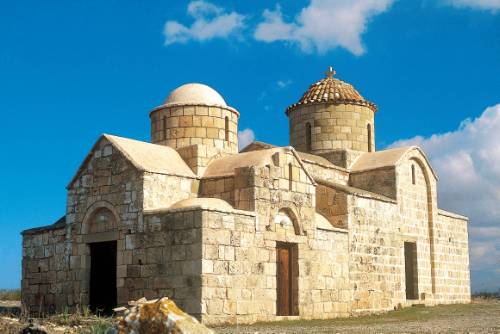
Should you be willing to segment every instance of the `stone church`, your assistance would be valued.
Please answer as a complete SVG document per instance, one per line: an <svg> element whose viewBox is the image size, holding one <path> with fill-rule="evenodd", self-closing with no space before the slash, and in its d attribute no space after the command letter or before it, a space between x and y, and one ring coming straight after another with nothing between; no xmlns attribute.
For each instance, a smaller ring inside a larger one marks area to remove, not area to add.
<svg viewBox="0 0 500 334"><path fill-rule="evenodd" d="M375 143L375 104L363 98L353 86L336 78L331 67L324 78L312 84L299 100L285 109L289 124L290 146L280 147L256 141L238 152L238 111L227 104L222 96L206 85L190 83L173 90L164 103L150 111L151 143L105 134L98 139L67 186L66 215L54 224L23 231L22 304L30 312L89 309L109 312L113 307L144 297L151 299L168 295L182 308L206 324L264 321L294 318L329 318L379 312L416 304L428 305L470 302L468 218L437 208L437 176L423 151L414 146L377 151Z"/></svg>

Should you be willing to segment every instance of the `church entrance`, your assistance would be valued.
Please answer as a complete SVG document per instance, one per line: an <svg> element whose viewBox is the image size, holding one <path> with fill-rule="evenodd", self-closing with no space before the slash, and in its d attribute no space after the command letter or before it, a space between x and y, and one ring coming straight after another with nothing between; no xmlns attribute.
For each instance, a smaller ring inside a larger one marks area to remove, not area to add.
<svg viewBox="0 0 500 334"><path fill-rule="evenodd" d="M297 300L298 295L297 282L298 275L297 250L296 244L284 243L278 243L277 246L277 316L288 316L298 314Z"/></svg>
<svg viewBox="0 0 500 334"><path fill-rule="evenodd" d="M418 299L418 281L417 258L417 251L415 242L404 242L405 271L406 291L406 299L410 300L414 300Z"/></svg>
<svg viewBox="0 0 500 334"><path fill-rule="evenodd" d="M89 301L90 310L95 313L107 315L111 314L113 309L117 304L116 270L117 264L117 241L110 241L108 242L89 243L90 248L91 260L90 272Z"/></svg>

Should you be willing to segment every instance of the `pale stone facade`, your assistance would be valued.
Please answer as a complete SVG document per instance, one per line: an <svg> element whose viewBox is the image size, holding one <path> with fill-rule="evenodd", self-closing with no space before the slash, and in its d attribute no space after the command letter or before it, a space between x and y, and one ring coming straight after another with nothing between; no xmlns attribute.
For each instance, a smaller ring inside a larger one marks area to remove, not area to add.
<svg viewBox="0 0 500 334"><path fill-rule="evenodd" d="M209 87L198 84L181 86L150 114L152 144L104 134L98 140L67 187L68 197L65 217L53 225L23 231L22 305L31 312L49 312L66 309L74 310L89 305L94 309L124 304L131 299L170 297L182 308L208 324L275 320L285 316L305 318L328 318L383 311L413 304L466 303L470 301L470 290L467 218L437 209L436 176L423 152L417 146L375 151L374 115L376 106L364 99L353 87L333 77L334 71L329 71L326 78L311 86L300 101L288 108L291 147L277 147L256 141L237 154L238 111L226 105L222 97ZM105 300L99 290L106 286ZM99 251L104 244L110 252Z"/></svg>

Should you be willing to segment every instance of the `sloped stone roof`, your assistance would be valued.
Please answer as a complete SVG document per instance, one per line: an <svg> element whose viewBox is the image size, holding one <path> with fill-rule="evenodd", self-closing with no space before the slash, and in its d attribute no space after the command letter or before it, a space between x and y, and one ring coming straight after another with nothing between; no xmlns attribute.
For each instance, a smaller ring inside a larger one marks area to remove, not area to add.
<svg viewBox="0 0 500 334"><path fill-rule="evenodd" d="M228 176L233 175L236 168L251 166L262 167L266 165L273 165L272 155L283 150L280 146L276 148L259 150L257 151L251 151L222 157L211 162L206 169L203 177Z"/></svg>
<svg viewBox="0 0 500 334"><path fill-rule="evenodd" d="M188 198L190 199L185 199L175 203L168 209L178 209L190 207L198 207L223 211L230 211L234 210L232 206L227 202L221 199L215 198Z"/></svg>
<svg viewBox="0 0 500 334"><path fill-rule="evenodd" d="M259 141L254 141L243 148L240 152L241 153L242 153L259 150L268 149L277 147L278 146L267 143Z"/></svg>
<svg viewBox="0 0 500 334"><path fill-rule="evenodd" d="M333 77L336 72L330 67L329 71L326 72L327 76L324 78L312 84L306 92L302 96L299 101L288 107L286 111L287 115L292 110L298 106L312 104L325 103L342 104L340 103L361 105L370 107L374 111L378 110L375 104L366 100L352 85L343 81Z"/></svg>
<svg viewBox="0 0 500 334"><path fill-rule="evenodd" d="M126 138L111 135L107 134L103 134L94 145L89 153L81 164L74 176L67 186L68 189L77 178L87 163L93 157L93 152L102 139L106 139L139 171L170 175L183 176L183 177L196 178L196 176L175 149L166 146L153 144Z"/></svg>
<svg viewBox="0 0 500 334"><path fill-rule="evenodd" d="M328 219L321 214L317 212L316 211L315 216L316 228L324 230L333 231L335 231L335 229L332 225L328 220Z"/></svg>
<svg viewBox="0 0 500 334"><path fill-rule="evenodd" d="M109 140L126 158L132 162L137 169L148 172L160 174L164 174L184 176L195 178L196 177L189 167L181 157L176 150L168 146L158 145L121 137L105 134L102 136Z"/></svg>
<svg viewBox="0 0 500 334"><path fill-rule="evenodd" d="M66 216L63 216L54 223L50 225L33 228L27 229L22 231L21 234L24 235L31 235L53 230L65 228L66 224Z"/></svg>
<svg viewBox="0 0 500 334"><path fill-rule="evenodd" d="M392 167L397 165L403 156L408 152L414 150L418 150L425 160L434 176L437 180L437 175L436 175L425 154L419 147L415 146L410 146L406 147L393 148L374 152L366 152L360 155L354 162L350 170L351 173L357 173L365 171L388 167Z"/></svg>
<svg viewBox="0 0 500 334"><path fill-rule="evenodd" d="M315 184L314 180L305 167L297 152L292 147L288 146L286 147L275 147L267 149L260 149L253 151L224 156L210 162L204 173L203 178L210 178L228 176L234 175L234 171L236 168L247 167L263 167L267 165L274 165L273 158L274 153L290 151L296 158L306 174L312 183Z"/></svg>
<svg viewBox="0 0 500 334"><path fill-rule="evenodd" d="M372 152L365 153L360 155L353 164L351 168L351 172L358 172L368 170L376 169L385 167L394 166L397 162L411 147L401 147L399 148L395 148Z"/></svg>

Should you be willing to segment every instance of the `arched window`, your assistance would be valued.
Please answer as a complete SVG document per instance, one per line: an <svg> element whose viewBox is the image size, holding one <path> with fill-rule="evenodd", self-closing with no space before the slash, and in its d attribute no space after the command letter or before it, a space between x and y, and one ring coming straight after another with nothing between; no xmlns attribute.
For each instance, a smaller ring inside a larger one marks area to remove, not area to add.
<svg viewBox="0 0 500 334"><path fill-rule="evenodd" d="M88 229L88 233L93 233L106 232L114 230L117 226L116 220L114 214L108 209L104 207L101 207L94 212L90 218L88 222L89 226Z"/></svg>
<svg viewBox="0 0 500 334"><path fill-rule="evenodd" d="M228 141L229 141L229 119L226 115L225 120L225 140Z"/></svg>
<svg viewBox="0 0 500 334"><path fill-rule="evenodd" d="M372 152L373 151L372 142L372 131L371 124L367 124L367 129L368 143L367 141L368 148L368 152Z"/></svg>
<svg viewBox="0 0 500 334"><path fill-rule="evenodd" d="M412 163L411 167L411 171L412 183L414 186L416 183L415 171L415 167Z"/></svg>
<svg viewBox="0 0 500 334"><path fill-rule="evenodd" d="M289 189L291 192L293 185L293 180L292 163L289 163L288 166L288 175L289 185Z"/></svg>
<svg viewBox="0 0 500 334"><path fill-rule="evenodd" d="M312 150L311 137L312 136L311 129L311 125L308 121L308 123L306 123L306 127L305 131L306 131L305 135L306 147L306 151L308 151L308 152Z"/></svg>

